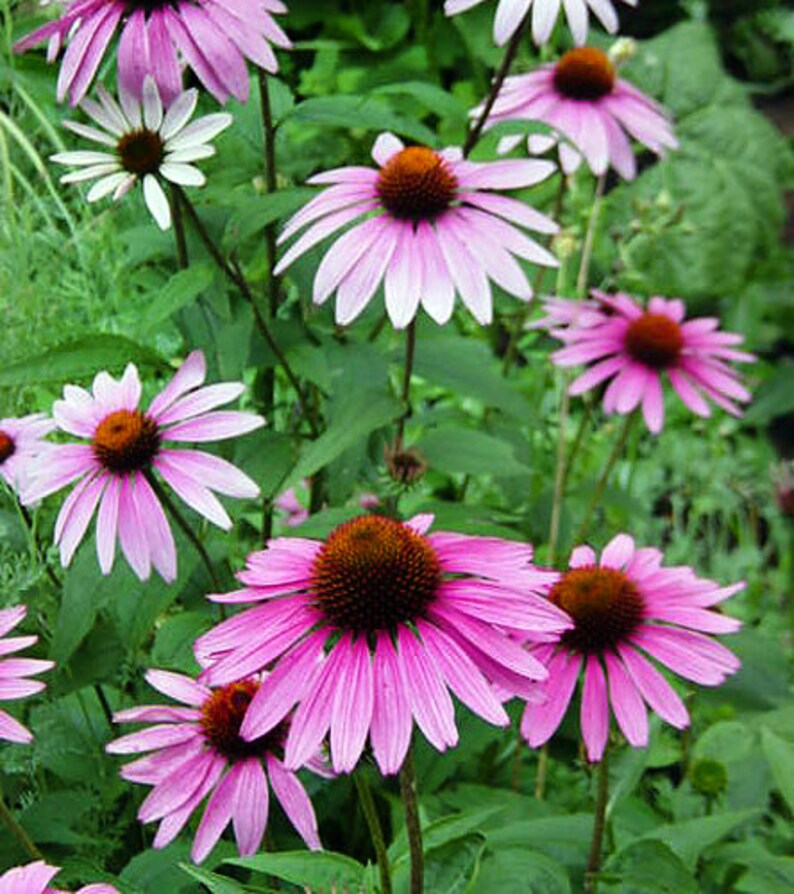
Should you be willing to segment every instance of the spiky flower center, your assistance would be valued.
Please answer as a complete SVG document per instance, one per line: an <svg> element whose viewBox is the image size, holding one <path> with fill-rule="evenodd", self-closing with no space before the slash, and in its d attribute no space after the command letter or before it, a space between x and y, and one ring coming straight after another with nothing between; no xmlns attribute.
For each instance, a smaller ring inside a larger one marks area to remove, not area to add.
<svg viewBox="0 0 794 894"><path fill-rule="evenodd" d="M398 623L421 618L436 595L441 579L441 567L434 550L424 537L398 522L380 516L364 516L342 524L331 533L315 559L313 570L312 590L316 605L332 623L344 629L356 631L370 631L393 629Z"/></svg>
<svg viewBox="0 0 794 894"><path fill-rule="evenodd" d="M645 313L630 324L626 332L624 342L625 348L631 357L644 365L657 369L673 366L678 360L683 347L683 338L680 326L666 315L654 313Z"/></svg>
<svg viewBox="0 0 794 894"><path fill-rule="evenodd" d="M554 83L557 90L566 97L579 100L596 100L610 93L615 85L615 68L608 55L600 49L588 47L571 49L564 54L555 67L554 76Z"/></svg>
<svg viewBox="0 0 794 894"><path fill-rule="evenodd" d="M6 433L0 429L0 465L8 459L15 453L16 449L15 441Z"/></svg>
<svg viewBox="0 0 794 894"><path fill-rule="evenodd" d="M225 685L214 690L211 697L202 705L200 723L206 742L213 750L231 763L253 757L261 757L269 753L282 752L286 737L287 723L282 723L263 736L251 741L245 741L240 735L240 729L247 710L260 685L257 681L247 680Z"/></svg>
<svg viewBox="0 0 794 894"><path fill-rule="evenodd" d="M398 152L382 167L376 182L376 190L384 206L394 217L414 221L431 220L448 208L456 196L458 185L457 179L446 161L433 150L423 147L409 147Z"/></svg>
<svg viewBox="0 0 794 894"><path fill-rule="evenodd" d="M127 0L125 7L127 14L131 14L137 10L143 10L148 16L151 12L162 9L165 7L176 7L178 4L177 0Z"/></svg>
<svg viewBox="0 0 794 894"><path fill-rule="evenodd" d="M155 421L140 411L121 410L108 414L97 427L93 439L93 451L98 461L107 469L114 472L129 472L146 468L159 450L160 442L159 430Z"/></svg>
<svg viewBox="0 0 794 894"><path fill-rule="evenodd" d="M164 143L159 133L143 128L126 133L119 138L116 149L122 167L128 172L141 177L148 174L156 174L159 170L164 158Z"/></svg>
<svg viewBox="0 0 794 894"><path fill-rule="evenodd" d="M621 571L600 566L588 566L570 570L555 584L550 593L551 601L570 615L576 626L562 635L561 642L570 649L584 654L601 653L626 640L640 624L644 616L644 602L634 583Z"/></svg>

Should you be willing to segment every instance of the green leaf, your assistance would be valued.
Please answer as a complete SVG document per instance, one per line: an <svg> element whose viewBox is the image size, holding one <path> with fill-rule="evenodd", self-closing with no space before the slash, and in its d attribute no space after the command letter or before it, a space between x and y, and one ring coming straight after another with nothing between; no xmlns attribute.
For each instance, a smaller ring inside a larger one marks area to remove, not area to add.
<svg viewBox="0 0 794 894"><path fill-rule="evenodd" d="M405 81L399 83L389 84L378 87L372 91L372 95L406 95L418 101L428 109L442 117L465 120L468 112L466 105L456 97L434 84L421 81Z"/></svg>
<svg viewBox="0 0 794 894"><path fill-rule="evenodd" d="M235 198L233 209L225 229L224 240L228 245L233 245L255 234L262 232L267 225L278 221L294 212L319 193L316 189L296 187L254 197Z"/></svg>
<svg viewBox="0 0 794 894"><path fill-rule="evenodd" d="M761 740L765 756L768 762L777 786L790 809L794 812L794 745L779 736L767 727L762 727L761 732Z"/></svg>
<svg viewBox="0 0 794 894"><path fill-rule="evenodd" d="M498 807L490 807L483 809L454 814L438 819L423 827L422 834L425 850L440 847L480 829L491 818L500 813L502 808ZM408 858L409 854L406 835L404 829L389 849L389 855L391 860L397 863Z"/></svg>
<svg viewBox="0 0 794 894"><path fill-rule="evenodd" d="M516 459L513 449L509 444L486 433L460 427L444 427L425 434L416 445L425 457L431 468L444 472L451 473L489 474L502 476L525 475L529 468Z"/></svg>
<svg viewBox="0 0 794 894"><path fill-rule="evenodd" d="M193 302L212 282L215 270L209 262L200 262L176 273L168 281L158 292L156 298L147 309L144 317L146 329L159 325L169 318L179 310Z"/></svg>
<svg viewBox="0 0 794 894"><path fill-rule="evenodd" d="M589 814L582 813L565 816L546 817L512 823L489 833L488 837L489 845L494 848L523 848L530 841L534 847L568 867L579 871L584 868L589 843L592 831L593 817Z"/></svg>
<svg viewBox="0 0 794 894"><path fill-rule="evenodd" d="M203 869L190 863L180 862L179 867L193 878L199 881L213 894L251 894L255 893L262 894L273 889L264 889L260 886L256 888L246 886L234 880Z"/></svg>
<svg viewBox="0 0 794 894"><path fill-rule="evenodd" d="M745 418L748 423L755 425L765 425L774 418L785 415L794 410L794 389L791 384L794 380L794 362L781 364L770 377L763 382L753 396L753 401L749 408Z"/></svg>
<svg viewBox="0 0 794 894"><path fill-rule="evenodd" d="M565 868L544 854L525 849L509 848L489 854L483 862L472 890L472 894L543 894L570 894L571 889L569 879Z"/></svg>
<svg viewBox="0 0 794 894"><path fill-rule="evenodd" d="M698 885L681 861L667 846L658 841L639 841L630 845L611 857L606 864L600 876L599 889L607 890L613 888L620 894L699 894ZM619 876L614 880L613 875Z"/></svg>
<svg viewBox="0 0 794 894"><path fill-rule="evenodd" d="M228 859L226 863L246 868L256 872L274 876L294 884L316 889L321 892L326 892L335 888L342 890L348 885L352 891L358 891L364 878L365 868L361 863L345 855L329 851L296 851L290 852L258 854L252 857Z"/></svg>
<svg viewBox="0 0 794 894"><path fill-rule="evenodd" d="M0 385L5 386L29 385L31 381L44 382L63 382L90 376L101 370L120 370L129 362L161 370L170 370L169 366L163 358L154 351L123 336L107 334L92 334L63 343L29 359L8 365L0 371Z"/></svg>
<svg viewBox="0 0 794 894"><path fill-rule="evenodd" d="M485 848L485 837L477 834L470 834L425 852L425 891L430 892L444 892L444 894L465 894L470 891L473 880L477 875ZM396 871L394 877L396 891L408 890L408 885L399 884L399 877ZM408 875L407 865L403 874Z"/></svg>

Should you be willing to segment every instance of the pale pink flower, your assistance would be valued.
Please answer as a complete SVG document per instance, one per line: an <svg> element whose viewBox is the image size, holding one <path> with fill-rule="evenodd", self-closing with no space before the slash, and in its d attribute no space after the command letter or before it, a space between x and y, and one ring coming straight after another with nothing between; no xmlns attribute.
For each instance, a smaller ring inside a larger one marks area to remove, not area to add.
<svg viewBox="0 0 794 894"><path fill-rule="evenodd" d="M241 382L226 382L202 387L207 369L202 351L194 351L145 412L139 409L142 387L136 366L128 364L120 381L101 371L94 380L92 391L72 385L65 386L63 399L54 403L53 416L59 429L90 443L54 444L22 498L31 503L78 481L64 503L55 524L55 542L59 545L62 565L67 567L84 536L97 507L96 540L98 560L103 574L108 574L113 566L117 536L127 561L141 580L147 579L153 566L167 582L175 579L177 558L171 528L150 482L155 471L190 507L218 526L228 530L233 523L212 491L239 498L255 498L260 491L255 482L225 459L200 451L177 449L167 442L209 442L235 437L259 428L265 421L253 413L214 410L240 396L246 388Z"/></svg>
<svg viewBox="0 0 794 894"><path fill-rule="evenodd" d="M273 791L296 830L312 850L320 847L315 814L307 793L293 772L284 767L281 756L288 721L251 741L243 740L238 732L247 708L262 684L253 678L211 689L186 676L166 671L150 670L145 677L154 688L183 704L141 706L116 713L115 722L149 722L156 724L108 743L106 750L112 754L149 754L122 767L121 776L128 781L154 786L137 813L141 822L161 821L152 846L159 849L172 842L207 795L208 799L194 839L190 857L199 864L210 852L231 821L241 856L256 854L265 833L269 811L269 788ZM322 773L325 768L318 754L312 754L304 763Z"/></svg>
<svg viewBox="0 0 794 894"><path fill-rule="evenodd" d="M8 701L24 698L42 691L46 684L26 677L52 669L55 663L47 660L0 657L0 701ZM0 610L0 656L7 656L26 648L36 643L38 639L36 635L11 637L5 636L24 619L27 610L25 606L18 606ZM0 739L23 744L29 743L34 739L29 730L3 710L0 710Z"/></svg>
<svg viewBox="0 0 794 894"><path fill-rule="evenodd" d="M372 154L379 167L344 167L316 175L307 182L314 184L332 184L293 216L280 236L281 243L312 224L282 257L275 272L280 273L312 247L357 220L326 252L314 278L313 301L321 305L336 291L336 322L347 325L363 311L383 281L386 310L395 328L405 328L414 318L420 304L437 323L444 324L451 318L456 291L479 324L492 322L491 281L524 302L532 298L532 289L516 257L546 266L558 266L557 259L518 228L554 234L558 225L523 202L497 194L496 190L519 189L545 180L556 168L544 160L467 161L459 149L433 150L419 146L407 147L393 134L382 134L374 145Z"/></svg>
<svg viewBox="0 0 794 894"><path fill-rule="evenodd" d="M0 474L11 489L18 493L24 490L32 468L38 457L48 449L48 444L42 439L55 428L54 423L42 413L35 413L23 417L0 419Z"/></svg>
<svg viewBox="0 0 794 894"><path fill-rule="evenodd" d="M532 653L548 666L548 681L537 688L547 697L527 704L520 729L532 748L544 744L558 728L569 705L582 669L584 678L579 723L590 761L601 760L610 728L609 704L623 733L633 747L644 747L648 741L647 706L675 728L685 728L690 720L683 701L647 656L684 678L705 686L717 686L740 668L740 662L729 650L705 634L734 633L740 626L739 622L711 609L743 588L743 582L723 588L713 581L699 577L687 566L662 567L663 554L654 548L636 548L631 536L619 533L602 551L600 563L590 546L578 546L572 553L569 571L563 573L549 593L550 601L566 611L575 624L556 645L531 646Z"/></svg>
<svg viewBox="0 0 794 894"><path fill-rule="evenodd" d="M531 10L533 38L538 45L546 43L550 37L562 6L575 42L579 45L583 44L587 37L590 12L594 13L606 30L614 34L618 28L618 21L614 6L614 0L498 0L492 35L496 43L501 46L511 38ZM480 4L484 0L445 0L445 13L449 16L466 11ZM635 6L638 0L623 0L628 5Z"/></svg>
<svg viewBox="0 0 794 894"><path fill-rule="evenodd" d="M533 590L542 590L554 576L531 565L532 548L520 543L441 532L424 536L433 519L425 514L404 523L367 514L338 526L324 542L297 538L272 539L266 550L249 555L247 569L238 576L245 589L208 598L225 604L262 603L221 623L196 641L196 652L208 683L224 684L272 665L272 672L252 701L240 730L248 741L265 735L287 717L297 703L284 751L287 768L296 768L315 752L329 731L333 767L336 772L352 772L369 738L375 759L384 774L399 771L409 746L414 720L432 745L441 751L459 742L450 691L479 716L496 725L508 725L508 718L491 684L510 694L531 694L531 681L546 678L545 667L499 628L505 624L536 640L553 641L571 624L568 617Z"/></svg>
<svg viewBox="0 0 794 894"><path fill-rule="evenodd" d="M42 860L22 866L14 867L0 876L0 894L67 894L63 890L50 887L49 884L59 871L61 867L49 866ZM75 894L119 894L116 888L102 882L81 887Z"/></svg>
<svg viewBox="0 0 794 894"><path fill-rule="evenodd" d="M507 77L488 118L487 128L508 121L535 121L547 124L562 138L559 142L560 163L565 174L577 170L583 155L593 173L602 176L610 165L626 180L636 177L636 159L629 137L633 138L659 156L678 146L668 113L657 103L625 80L617 77L614 65L606 53L599 49L589 47L570 50L555 64L541 66L529 74ZM547 150L556 142L555 138L542 135L529 136L529 149L534 153ZM507 136L500 141L499 152L508 152L523 140L523 136Z"/></svg>
<svg viewBox="0 0 794 894"><path fill-rule="evenodd" d="M86 93L116 33L120 30L117 53L119 86L140 98L145 75L153 75L166 102L170 102L182 89L182 60L190 67L209 92L220 102L225 102L231 95L244 102L250 93L246 58L270 72L277 72L278 64L271 44L288 49L291 43L272 15L287 12L281 0L111 0L72 0L61 17L29 34L14 45L15 52L21 52L48 40L48 61L53 61L67 42L57 84L57 97L60 102L69 93L71 105L76 105Z"/></svg>
<svg viewBox="0 0 794 894"><path fill-rule="evenodd" d="M288 526L296 526L301 524L309 518L309 512L298 499L295 488L290 488L274 500L274 506L285 513L284 524Z"/></svg>
<svg viewBox="0 0 794 894"><path fill-rule="evenodd" d="M753 355L734 349L744 339L741 335L718 331L718 318L695 318L684 322L685 306L680 299L651 298L645 310L631 297L623 293L611 295L593 289L592 294L601 305L600 313L590 305L585 316L572 318L569 324L550 331L568 345L552 355L553 363L562 366L596 363L571 383L570 395L581 395L611 378L602 405L607 413L631 414L641 403L646 426L653 434L661 431L664 421L662 374L666 375L681 400L695 414L706 417L712 413L704 395L733 415L742 415L735 401L749 401L752 395L740 384L735 371L725 361L753 362ZM551 310L553 321L561 320L562 299L557 299Z"/></svg>

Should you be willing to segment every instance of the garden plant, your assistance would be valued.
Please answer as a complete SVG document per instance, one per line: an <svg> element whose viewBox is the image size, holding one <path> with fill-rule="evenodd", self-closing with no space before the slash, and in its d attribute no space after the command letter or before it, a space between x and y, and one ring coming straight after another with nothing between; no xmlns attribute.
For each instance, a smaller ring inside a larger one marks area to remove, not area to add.
<svg viewBox="0 0 794 894"><path fill-rule="evenodd" d="M174 894L308 891L395 894L629 892L783 894L794 889L794 295L786 197L793 183L794 14L786 3L729 0L1 0L0 76L0 670L0 894Z"/></svg>

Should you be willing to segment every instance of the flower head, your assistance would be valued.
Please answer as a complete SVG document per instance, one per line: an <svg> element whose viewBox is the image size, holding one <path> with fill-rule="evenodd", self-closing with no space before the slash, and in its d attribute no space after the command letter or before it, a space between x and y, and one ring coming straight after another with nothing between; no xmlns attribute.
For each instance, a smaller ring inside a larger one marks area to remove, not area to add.
<svg viewBox="0 0 794 894"><path fill-rule="evenodd" d="M533 38L538 46L546 43L550 37L562 5L575 42L580 46L587 39L589 12L593 12L607 31L614 34L618 28L618 21L614 6L614 0L499 0L493 27L493 39L500 46L507 42L522 24L526 16L531 10ZM445 13L449 16L465 11L479 4L484 0L445 0ZM622 0L633 7L638 0Z"/></svg>
<svg viewBox="0 0 794 894"><path fill-rule="evenodd" d="M54 429L54 423L43 414L35 413L24 417L0 419L0 474L12 490L21 492L25 487L36 459L49 448L43 438Z"/></svg>
<svg viewBox="0 0 794 894"><path fill-rule="evenodd" d="M725 361L752 362L754 356L734 349L743 339L737 334L717 331L719 322L716 318L700 318L684 321L685 307L680 299L651 298L645 310L631 296L621 293L610 295L594 290L592 294L600 304L600 309L589 302L585 313L563 319L561 308L567 303L558 298L549 308L551 323L562 322L564 327L550 329L553 335L568 345L551 356L555 364L565 367L598 361L571 384L570 393L579 396L611 378L604 397L605 412L631 413L640 403L649 431L660 432L664 421L662 374L666 375L682 402L697 415L709 417L711 410L703 395L734 415L742 415L735 402L749 401L751 395L739 382L735 372Z"/></svg>
<svg viewBox="0 0 794 894"><path fill-rule="evenodd" d="M312 850L320 847L315 815L309 798L297 777L283 765L282 757L287 721L251 741L240 737L240 727L247 708L262 684L256 679L248 679L212 689L178 673L152 670L145 675L149 683L159 691L181 702L183 706L159 705L138 707L116 713L115 722L149 722L156 724L108 743L106 750L113 754L150 754L122 767L121 776L129 781L154 786L140 808L138 817L141 822L161 821L153 845L161 849L173 840L208 794L208 800L193 843L191 858L199 864L210 853L228 824L232 821L239 852L243 857L256 853L262 841L268 821L268 788L273 791L296 830ZM317 755L308 755L307 765L322 772L324 766Z"/></svg>
<svg viewBox="0 0 794 894"><path fill-rule="evenodd" d="M68 384L64 389L64 398L54 403L53 416L59 429L89 442L52 445L46 466L40 468L22 498L31 503L78 481L60 510L55 527L55 539L60 548L62 565L67 566L83 538L97 506L96 543L101 572L108 575L113 565L117 536L126 559L140 579L148 579L152 564L167 582L176 577L176 555L172 532L154 489L160 486L153 473L157 472L189 506L215 524L227 530L233 523L212 491L236 497L253 499L259 492L257 484L230 463L212 454L169 446L168 442L208 442L243 435L265 424L261 417L245 412L214 410L244 392L243 383L223 383L202 387L206 371L203 352L194 351L145 412L139 408L142 387L136 366L128 364L120 381L101 371L94 380L92 391Z"/></svg>
<svg viewBox="0 0 794 894"><path fill-rule="evenodd" d="M206 177L191 163L212 156L216 151L208 142L232 123L232 116L226 113L216 113L201 117L188 124L198 101L198 90L191 89L179 94L165 112L155 81L149 76L144 80L142 104L125 90L120 90L119 105L101 85L98 89L99 103L86 99L80 106L101 129L66 120L65 126L81 136L107 147L112 151L69 151L52 155L50 159L62 165L75 166L76 170L60 177L62 184L97 180L86 195L89 203L111 195L115 201L127 194L138 181L142 183L144 198L153 217L163 230L171 226L170 205L160 183L162 179L181 186L203 186Z"/></svg>
<svg viewBox="0 0 794 894"><path fill-rule="evenodd" d="M333 767L336 772L351 772L369 739L377 762L384 774L399 771L409 744L414 720L430 742L441 752L458 741L450 690L473 711L490 722L505 726L509 720L491 684L511 694L531 693L530 681L546 678L545 667L500 629L500 625L518 626L526 637L553 642L570 623L561 610L531 591L547 585L550 575L531 566L532 549L523 544L450 533L425 534L433 517L420 515L405 523L369 514L339 525L324 542L295 538L277 538L263 551L249 555L247 570L239 575L244 589L210 598L223 603L261 603L218 625L196 641L196 651L207 682L218 685L249 675L274 662L272 672L253 699L240 729L244 739L253 740L275 728L297 704L285 746L285 766L298 767L318 748L329 730Z"/></svg>
<svg viewBox="0 0 794 894"><path fill-rule="evenodd" d="M72 0L61 18L38 29L17 42L14 48L19 53L48 40L48 61L54 61L64 42L68 42L58 79L57 96L60 102L68 93L73 106L80 102L88 89L116 32L121 30L117 53L119 86L134 96L141 97L145 76L153 74L164 100L171 101L182 91L181 59L191 68L208 91L222 104L232 95L243 102L248 98L249 80L245 60L249 59L269 72L277 72L278 64L271 44L288 49L291 43L272 16L287 11L281 0L247 0L243 3L232 0Z"/></svg>
<svg viewBox="0 0 794 894"><path fill-rule="evenodd" d="M522 300L528 300L533 292L515 256L540 264L556 267L556 259L515 225L551 234L558 229L554 222L525 204L493 192L529 186L546 178L555 168L550 162L513 160L478 164L463 159L459 149L447 149L439 152L420 146L406 147L393 134L381 134L372 150L379 168L345 167L314 176L309 183L333 184L295 214L279 238L283 242L308 225L312 224L283 256L276 270L280 272L322 240L365 215L329 248L314 278L314 302L321 305L336 290L336 321L346 325L360 314L383 281L386 309L395 328L402 328L413 320L420 303L435 321L442 325L451 317L456 291L479 323L488 324L493 316L490 280Z"/></svg>
<svg viewBox="0 0 794 894"><path fill-rule="evenodd" d="M0 657L0 687L0 702L24 698L42 691L45 687L44 683L26 678L33 675L49 670L54 666L53 662L47 660L12 658L5 657L35 644L39 638L35 635L27 636L9 637L5 636L24 619L26 613L25 605L0 610ZM0 738L12 742L26 744L31 742L33 738L29 730L4 711L0 709Z"/></svg>
<svg viewBox="0 0 794 894"><path fill-rule="evenodd" d="M61 868L48 865L42 860L22 866L14 867L0 876L0 894L65 894L65 892L50 887L49 884ZM75 894L118 894L117 889L111 885L100 883L81 887Z"/></svg>
<svg viewBox="0 0 794 894"><path fill-rule="evenodd" d="M691 567L662 567L663 553L653 548L636 548L632 537L620 533L605 546L599 563L590 546L578 546L571 555L570 570L562 574L549 593L550 600L573 618L574 627L564 632L558 645L532 646L533 653L548 665L548 681L540 687L547 699L527 704L520 728L532 748L549 740L562 721L582 670L583 680L580 725L590 761L601 760L609 732L609 704L629 744L640 748L648 743L647 705L664 720L679 729L689 725L689 715L680 697L648 658L653 658L680 676L703 685L717 686L740 667L738 659L725 647L704 634L735 632L740 622L710 609L745 587L743 582L723 588L713 581L697 577Z"/></svg>
<svg viewBox="0 0 794 894"><path fill-rule="evenodd" d="M488 118L487 127L513 120L530 120L545 123L560 137L559 148L561 166L566 173L575 172L584 157L594 174L602 175L610 165L626 180L636 176L636 161L629 136L660 156L677 145L668 113L659 105L625 80L618 77L613 63L607 54L599 49L587 47L570 50L555 64L541 66L531 73L507 78ZM529 150L534 154L545 151L558 141L556 136L534 135L529 137ZM499 151L509 151L520 143L523 137L510 135L500 142Z"/></svg>

